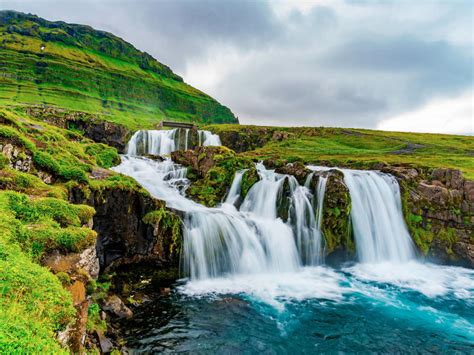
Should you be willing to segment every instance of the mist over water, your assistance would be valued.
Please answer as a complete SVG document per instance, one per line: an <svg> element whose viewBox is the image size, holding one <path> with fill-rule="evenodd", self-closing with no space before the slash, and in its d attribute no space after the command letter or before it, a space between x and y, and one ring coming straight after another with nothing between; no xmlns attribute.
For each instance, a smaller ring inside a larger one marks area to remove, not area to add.
<svg viewBox="0 0 474 355"><path fill-rule="evenodd" d="M250 190L244 200L238 203L243 171L237 172L228 194L220 207L208 208L185 198L186 170L168 159L158 162L137 156L129 144L129 153L114 170L133 177L154 196L165 201L168 206L184 212L184 245L182 270L185 274L170 296L144 307L129 325L131 332L140 332L140 337L129 336L129 348L143 351L152 351L291 352L377 351L382 352L474 352L474 271L466 268L430 264L417 260L415 249L403 220L398 183L392 176L373 171L341 170L352 199L351 217L358 262L331 267L324 265L324 238L321 232L323 203L327 178L320 177L314 193L310 191L309 184L300 185L293 177L275 173L258 163L259 180ZM148 140L146 146L152 151L167 154L176 148L167 140L169 132ZM278 217L279 196L285 183L289 186L291 204L287 223ZM315 170L327 168L309 167Z"/></svg>

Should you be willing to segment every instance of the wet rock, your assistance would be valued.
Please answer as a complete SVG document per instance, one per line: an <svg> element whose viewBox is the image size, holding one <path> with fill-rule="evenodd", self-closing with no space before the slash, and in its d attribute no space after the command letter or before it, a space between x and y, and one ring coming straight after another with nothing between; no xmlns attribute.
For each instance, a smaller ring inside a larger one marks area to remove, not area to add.
<svg viewBox="0 0 474 355"><path fill-rule="evenodd" d="M95 335L99 344L101 352L104 353L110 353L113 349L114 347L112 342L111 341L111 340L104 336L104 334L100 331L95 331Z"/></svg>
<svg viewBox="0 0 474 355"><path fill-rule="evenodd" d="M164 214L173 213L166 210L163 202L155 199L138 188L125 189L118 187L109 187L84 191L80 185L72 188L70 192L70 202L86 204L95 208L96 212L93 218L93 228L98 234L96 249L101 271L123 264L131 264L146 261L154 261L157 266L167 267L179 262L175 252L171 245L176 245L176 233L181 231L175 228L173 223L174 232L163 224L166 219L159 223L144 220L145 216L154 211L160 211Z"/></svg>
<svg viewBox="0 0 474 355"><path fill-rule="evenodd" d="M278 193L277 200L277 217L281 218L285 223L288 221L289 215L289 211L291 203L291 191L289 178L286 176Z"/></svg>
<svg viewBox="0 0 474 355"><path fill-rule="evenodd" d="M430 172L419 172L419 176L402 174L398 175L402 194L402 202L406 221L413 239L415 243L424 255L443 261L474 267L472 235L473 235L473 216L474 182L464 179L461 172L456 169L435 169Z"/></svg>
<svg viewBox="0 0 474 355"><path fill-rule="evenodd" d="M330 170L325 172L319 172L314 174L312 183L313 189L317 188L317 181L321 175L327 177L326 188L324 197L322 225L321 227L325 242L325 250L326 254L330 254L341 249L350 254L355 252L355 245L351 235L350 220L351 202L349 190L344 181L344 177L342 172L337 170Z"/></svg>
<svg viewBox="0 0 474 355"><path fill-rule="evenodd" d="M280 167L277 167L275 170L277 173L290 175L294 176L299 183L300 184L304 184L305 181L307 177L311 172L303 163L299 162L294 162L296 163L290 163Z"/></svg>
<svg viewBox="0 0 474 355"><path fill-rule="evenodd" d="M119 297L115 295L111 295L106 298L106 299L102 301L102 305L101 309L110 313L119 318L130 318L133 316L133 312L127 307Z"/></svg>

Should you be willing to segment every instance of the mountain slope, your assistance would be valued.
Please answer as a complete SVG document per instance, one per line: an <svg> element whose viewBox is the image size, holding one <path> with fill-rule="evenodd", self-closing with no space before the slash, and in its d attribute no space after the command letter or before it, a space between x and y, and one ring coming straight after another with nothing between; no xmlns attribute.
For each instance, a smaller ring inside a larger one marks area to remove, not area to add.
<svg viewBox="0 0 474 355"><path fill-rule="evenodd" d="M37 104L52 105L101 115L104 119L121 123L131 128L151 127L162 119L208 123L234 123L238 121L230 110L202 92L184 83L181 77L173 73L169 67L160 63L148 54L138 50L123 40L109 33L95 30L88 26L47 21L34 15L0 10L0 105Z"/></svg>

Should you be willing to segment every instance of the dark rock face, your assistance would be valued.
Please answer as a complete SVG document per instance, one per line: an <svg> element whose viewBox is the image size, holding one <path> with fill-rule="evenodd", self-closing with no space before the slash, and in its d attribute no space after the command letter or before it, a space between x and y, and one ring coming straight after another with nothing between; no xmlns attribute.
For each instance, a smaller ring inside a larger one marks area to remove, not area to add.
<svg viewBox="0 0 474 355"><path fill-rule="evenodd" d="M420 250L426 256L443 261L474 267L474 182L464 179L460 170L450 169L435 169L431 172L419 172L414 169L397 167L383 169L397 177L400 183L405 219L413 239Z"/></svg>
<svg viewBox="0 0 474 355"><path fill-rule="evenodd" d="M253 150L257 148L262 147L271 140L280 141L287 139L293 135L292 133L278 130L278 128L272 127L239 127L235 129L228 129L217 132L223 145L237 152L243 152Z"/></svg>
<svg viewBox="0 0 474 355"><path fill-rule="evenodd" d="M275 171L278 173L290 175L294 176L296 179L300 184L304 184L305 181L307 177L311 172L303 163L299 162L294 162L296 163L290 163L276 168Z"/></svg>
<svg viewBox="0 0 474 355"><path fill-rule="evenodd" d="M70 200L75 203L81 203L91 205L97 210L94 218L94 229L98 234L98 239L96 245L97 255L99 259L101 271L123 264L151 261L163 266L177 265L179 261L179 250L172 253L168 245L175 244L173 232L159 223L162 221L144 220L147 213L159 210L171 214L171 212L165 210L162 202L154 199L141 191L112 188L86 192L79 187L70 190Z"/></svg>
<svg viewBox="0 0 474 355"><path fill-rule="evenodd" d="M71 129L76 129L83 132L84 136L96 142L109 145L117 149L120 153L124 152L129 137L131 133L128 129L121 125L101 120L90 114L78 111L71 111L59 108L48 106L33 106L26 108L27 114L51 124L62 128Z"/></svg>
<svg viewBox="0 0 474 355"><path fill-rule="evenodd" d="M74 124L78 129L84 131L84 136L96 142L106 144L115 148L122 154L125 150L129 135L129 130L122 126L112 123L104 121L91 122L87 122L80 120L75 120L68 123L70 125Z"/></svg>

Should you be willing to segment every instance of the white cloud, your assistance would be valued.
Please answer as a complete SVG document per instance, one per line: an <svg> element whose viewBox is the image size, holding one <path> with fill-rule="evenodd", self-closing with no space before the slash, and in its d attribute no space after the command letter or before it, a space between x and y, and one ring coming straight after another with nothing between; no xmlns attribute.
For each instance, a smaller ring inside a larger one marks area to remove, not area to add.
<svg viewBox="0 0 474 355"><path fill-rule="evenodd" d="M456 97L447 99L446 98L433 100L424 106L416 110L385 119L378 124L377 129L382 130L439 133L463 134L474 135L474 91L470 90Z"/></svg>

